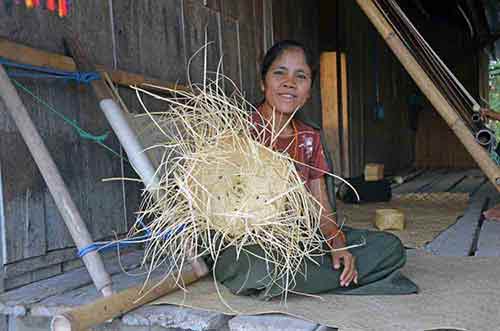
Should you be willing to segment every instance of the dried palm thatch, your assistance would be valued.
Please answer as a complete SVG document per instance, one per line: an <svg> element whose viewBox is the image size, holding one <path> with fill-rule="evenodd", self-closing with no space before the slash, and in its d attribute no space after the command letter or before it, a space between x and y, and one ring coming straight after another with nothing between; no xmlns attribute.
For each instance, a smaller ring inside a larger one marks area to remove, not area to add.
<svg viewBox="0 0 500 331"><path fill-rule="evenodd" d="M157 170L161 185L144 193L140 220L130 231L129 237L146 236L145 256L150 262L150 269L154 270L167 260L172 266L168 274L178 274L183 265L191 259L209 254L216 264L221 251L230 246L235 246L239 255L249 245L259 245L266 254L259 257L269 262L269 275L273 282L283 288L283 293L294 287L294 280L305 260L323 252L322 248L325 238L320 234L319 227L323 209L317 200L308 192L297 171L293 160L285 153L278 153L263 145L251 118L250 106L237 91L229 96L224 93L222 81L226 84L231 82L217 74L216 79L201 86L191 85L191 91L165 90L172 95L167 97L154 94L144 89L135 87L136 92L154 128L163 134L162 142L148 148L162 150L162 157ZM166 110L162 113L150 113L141 98L141 92L166 102ZM146 226L142 219L151 220Z"/></svg>

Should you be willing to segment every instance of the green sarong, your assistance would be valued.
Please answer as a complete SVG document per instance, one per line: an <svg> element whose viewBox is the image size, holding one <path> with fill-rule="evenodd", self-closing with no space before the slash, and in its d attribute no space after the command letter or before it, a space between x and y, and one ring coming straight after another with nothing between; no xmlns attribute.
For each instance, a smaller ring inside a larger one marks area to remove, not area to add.
<svg viewBox="0 0 500 331"><path fill-rule="evenodd" d="M365 240L365 245L349 250L356 258L356 265L358 272L358 285L351 283L349 287L341 287L339 279L343 268L337 269L333 268L331 256L327 254L315 257L316 264L311 261L306 262L304 275L297 273L296 278L296 283L292 291L311 294L328 293L366 295L391 295L416 293L418 289L417 285L400 273L400 268L406 263L406 255L405 250L399 238L389 233L377 231L360 230L344 227L343 230L347 239L347 245L357 244ZM268 273L269 263L253 255L264 256L262 251L257 245L245 247L250 253L242 251L238 259L236 257L236 250L231 247L222 252L215 267L215 274L216 280L228 288L233 294L248 295L258 295L264 298L269 298L283 294L282 288L270 280Z"/></svg>

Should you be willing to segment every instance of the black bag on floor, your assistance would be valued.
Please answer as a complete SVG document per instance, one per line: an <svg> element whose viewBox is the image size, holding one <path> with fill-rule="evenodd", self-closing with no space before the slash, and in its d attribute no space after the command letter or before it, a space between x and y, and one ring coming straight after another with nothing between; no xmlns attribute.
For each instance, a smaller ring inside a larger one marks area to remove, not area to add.
<svg viewBox="0 0 500 331"><path fill-rule="evenodd" d="M349 178L345 179L356 189L361 199L361 203L366 202L385 202L390 200L392 195L390 180L384 179L377 181L365 181L363 176L359 177ZM337 194L340 200L347 203L357 203L357 199L355 193L350 187L343 183L340 186Z"/></svg>

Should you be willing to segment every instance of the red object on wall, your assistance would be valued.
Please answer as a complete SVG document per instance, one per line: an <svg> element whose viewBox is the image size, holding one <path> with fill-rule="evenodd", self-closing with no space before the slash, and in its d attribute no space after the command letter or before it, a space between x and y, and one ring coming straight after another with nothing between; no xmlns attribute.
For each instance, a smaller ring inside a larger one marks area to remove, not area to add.
<svg viewBox="0 0 500 331"><path fill-rule="evenodd" d="M57 0L47 0L46 3L46 8L50 11L52 12L56 10L56 3L55 1Z"/></svg>
<svg viewBox="0 0 500 331"><path fill-rule="evenodd" d="M66 0L59 0L59 8L58 12L60 17L68 16L67 15L67 4Z"/></svg>

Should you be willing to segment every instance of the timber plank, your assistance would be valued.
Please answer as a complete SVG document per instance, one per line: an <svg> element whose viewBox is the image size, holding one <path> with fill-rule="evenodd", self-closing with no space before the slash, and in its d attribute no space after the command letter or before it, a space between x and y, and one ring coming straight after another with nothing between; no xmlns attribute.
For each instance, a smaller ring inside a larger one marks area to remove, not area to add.
<svg viewBox="0 0 500 331"><path fill-rule="evenodd" d="M4 104L0 102L0 160L2 171L3 197L3 236L5 240L2 249L4 249L4 264L20 260L27 257L31 257L44 254L46 249L45 222L45 184L39 172L38 168L12 119L4 108ZM25 94L19 94L29 112L38 108L31 98L27 98ZM34 122L39 122L44 113L34 111L29 114ZM26 87L38 91L34 84L26 83Z"/></svg>
<svg viewBox="0 0 500 331"><path fill-rule="evenodd" d="M189 76L192 83L199 84L203 84L203 75L205 71L216 73L220 58L220 50L219 25L217 19L217 13L192 0L183 0L184 31L185 35L186 59L186 63L189 63ZM204 63L205 50L206 52L206 67ZM201 49L203 49L196 55L194 54ZM208 74L212 79L215 76ZM206 48L202 48L206 45Z"/></svg>
<svg viewBox="0 0 500 331"><path fill-rule="evenodd" d="M264 25L266 24L265 20L265 16L271 13L264 13L265 8L264 7L264 0L253 0L253 11L252 15L254 22L255 33L254 34L256 50L256 59L257 69L256 67L257 72L260 72L260 68L259 64L263 61L264 54L267 49L264 48L265 44L265 31L266 29Z"/></svg>
<svg viewBox="0 0 500 331"><path fill-rule="evenodd" d="M467 193L474 194L479 188L488 179L483 175L481 176L468 176L465 178L456 186L451 189L450 192L457 193Z"/></svg>
<svg viewBox="0 0 500 331"><path fill-rule="evenodd" d="M448 192L452 188L458 184L468 176L462 171L451 171L439 177L437 181L430 183L430 185L423 187L419 192Z"/></svg>
<svg viewBox="0 0 500 331"><path fill-rule="evenodd" d="M238 22L231 18L220 17L220 14L218 18L221 22L221 29L220 27L221 34L222 46L223 66L224 74L241 90L241 72L240 49L238 31ZM231 93L233 87L225 81L226 87L226 93Z"/></svg>
<svg viewBox="0 0 500 331"><path fill-rule="evenodd" d="M89 226L85 202L85 198L82 194L84 179L82 175L82 151L80 138L75 129L43 107L39 106L40 118L37 127L57 168L67 187L71 197L78 209L84 222ZM45 198L45 228L47 232L47 250L55 250L75 246L71 236L47 186L44 186ZM75 120L78 124L78 91L59 81L44 85L44 88L39 89L38 93L43 100L47 100L59 113L68 118ZM39 86L44 83L40 81Z"/></svg>
<svg viewBox="0 0 500 331"><path fill-rule="evenodd" d="M257 54L257 47L255 43L254 31L254 27L250 25L245 25L240 22L238 24L240 54L241 60L242 91L244 91L244 95L247 100L253 104L255 104L259 102L261 98L260 81L260 76L257 69L258 65Z"/></svg>
<svg viewBox="0 0 500 331"><path fill-rule="evenodd" d="M185 84L186 80L186 71L185 48L183 34L182 0L144 1L127 0L113 2L113 11L117 48L117 66L134 72L138 72L157 79Z"/></svg>
<svg viewBox="0 0 500 331"><path fill-rule="evenodd" d="M321 93L322 115L322 126L325 138L326 148L332 161L334 171L342 173L342 153L340 139L341 134L340 127L341 125L340 120L338 87L339 85L337 59L338 54L335 52L322 52L320 59L320 73Z"/></svg>
<svg viewBox="0 0 500 331"><path fill-rule="evenodd" d="M5 290L7 291L31 283L49 278L59 274L62 272L62 268L61 264L51 265L46 267L34 270L18 276L5 279Z"/></svg>
<svg viewBox="0 0 500 331"><path fill-rule="evenodd" d="M467 256L472 252L475 233L478 228L481 215L487 205L489 197L496 193L496 188L489 182L486 183L480 187L476 194L472 195L470 203L463 216L459 218L457 222L439 235L430 243L424 248L435 255L454 256Z"/></svg>
<svg viewBox="0 0 500 331"><path fill-rule="evenodd" d="M27 285L18 289L9 291L0 295L0 313L22 315L26 313L26 307L54 295L58 295L87 285L92 288L97 296L97 292L87 271L85 268L79 268L68 272L48 279ZM107 261L106 265L106 269L111 276L122 271L122 266L127 270L135 268L139 265L142 257L142 253L131 253L121 257L121 267L117 262L117 258L112 261Z"/></svg>
<svg viewBox="0 0 500 331"><path fill-rule="evenodd" d="M428 170L414 179L403 184L397 187L392 192L398 194L409 193L420 192L421 189L430 184L438 180L447 170L440 169L438 170Z"/></svg>
<svg viewBox="0 0 500 331"><path fill-rule="evenodd" d="M42 256L25 259L14 263L7 264L4 266L4 270L6 278L12 278L28 272L34 270L38 269L55 264L63 263L63 261L71 259L75 257L75 251L74 247L69 249L64 249L57 251L48 252L48 253Z"/></svg>

